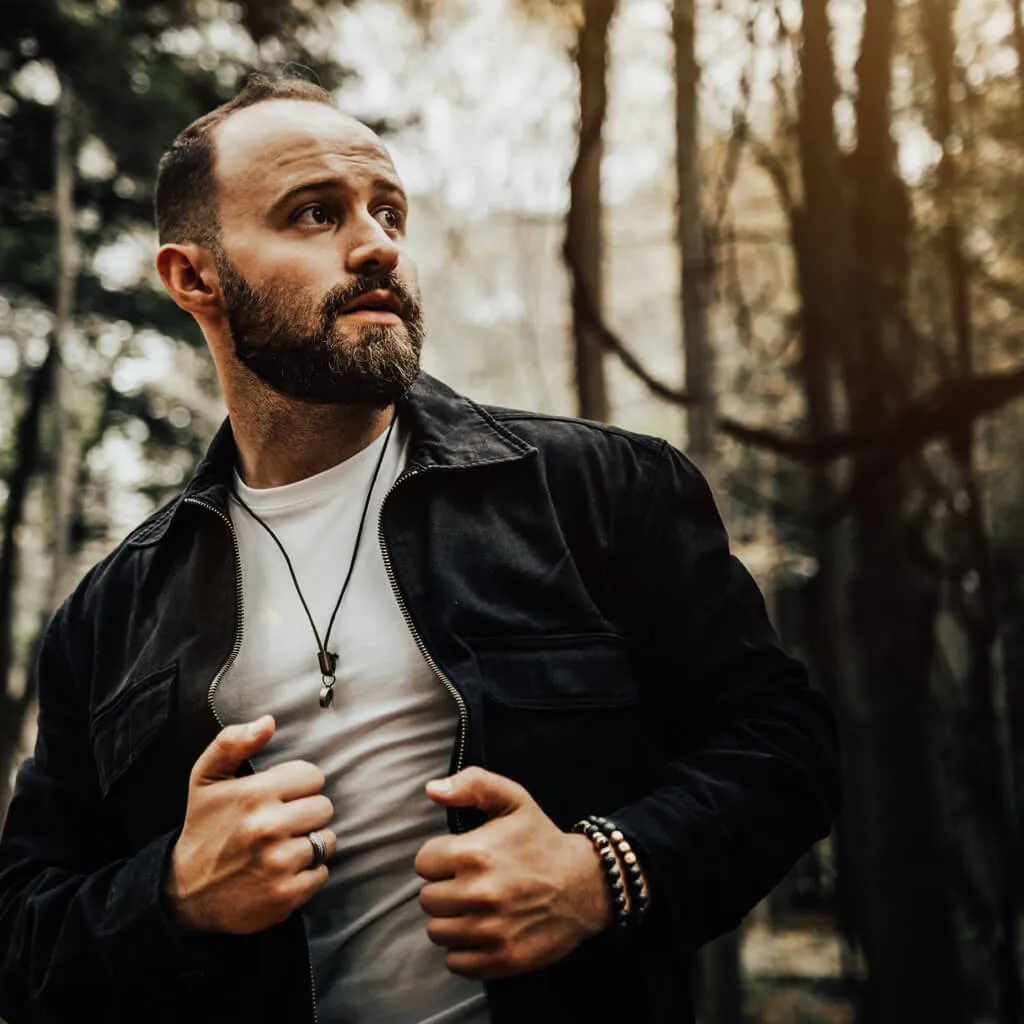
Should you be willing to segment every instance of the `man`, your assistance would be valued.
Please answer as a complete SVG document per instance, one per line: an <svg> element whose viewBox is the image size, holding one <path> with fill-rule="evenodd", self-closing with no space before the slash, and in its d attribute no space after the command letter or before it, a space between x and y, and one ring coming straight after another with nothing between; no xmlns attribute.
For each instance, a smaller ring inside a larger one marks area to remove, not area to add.
<svg viewBox="0 0 1024 1024"><path fill-rule="evenodd" d="M754 583L730 554L710 493L695 468L666 444L601 425L478 406L417 371L424 333L415 271L406 249L407 199L382 142L309 83L255 76L234 100L187 128L163 158L157 187L158 271L170 295L202 327L222 384L230 416L182 496L151 517L89 574L55 616L41 650L39 736L34 756L21 769L0 849L0 1013L12 1024L30 1021L465 1022L692 1019L688 963L699 944L736 925L813 841L825 834L840 802L837 751L831 716L799 666L781 653Z"/></svg>

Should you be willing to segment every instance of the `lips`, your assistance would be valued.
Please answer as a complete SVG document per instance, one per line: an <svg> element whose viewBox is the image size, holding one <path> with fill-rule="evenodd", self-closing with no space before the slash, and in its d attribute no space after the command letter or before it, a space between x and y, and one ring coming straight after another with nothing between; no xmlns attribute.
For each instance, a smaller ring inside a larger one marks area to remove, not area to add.
<svg viewBox="0 0 1024 1024"><path fill-rule="evenodd" d="M365 293L347 303L342 310L343 315L360 311L383 313L390 313L398 316L402 315L402 305L395 293L386 289L377 289Z"/></svg>

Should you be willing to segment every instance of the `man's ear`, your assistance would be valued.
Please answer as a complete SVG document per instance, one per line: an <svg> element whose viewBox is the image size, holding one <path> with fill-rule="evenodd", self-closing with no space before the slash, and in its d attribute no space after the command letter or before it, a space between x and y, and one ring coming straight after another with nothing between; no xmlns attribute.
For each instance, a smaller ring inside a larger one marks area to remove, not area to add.
<svg viewBox="0 0 1024 1024"><path fill-rule="evenodd" d="M197 317L207 320L221 308L221 295L218 275L208 249L193 243L185 244L170 243L162 246L155 257L156 268L166 290L179 307Z"/></svg>

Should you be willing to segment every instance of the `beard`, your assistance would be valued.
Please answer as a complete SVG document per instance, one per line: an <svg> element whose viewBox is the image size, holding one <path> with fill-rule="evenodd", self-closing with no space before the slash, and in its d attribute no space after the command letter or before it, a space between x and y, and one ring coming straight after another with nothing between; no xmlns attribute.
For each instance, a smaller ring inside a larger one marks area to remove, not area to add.
<svg viewBox="0 0 1024 1024"><path fill-rule="evenodd" d="M417 378L424 336L421 300L394 273L365 276L348 285L331 289L320 304L294 299L285 289L257 288L241 275L222 249L213 254L225 300L232 338L238 360L270 388L288 398L316 404L361 405L381 410L403 398ZM401 324L361 324L351 330L352 337L339 330L338 321L346 304L374 289L389 289L401 303Z"/></svg>

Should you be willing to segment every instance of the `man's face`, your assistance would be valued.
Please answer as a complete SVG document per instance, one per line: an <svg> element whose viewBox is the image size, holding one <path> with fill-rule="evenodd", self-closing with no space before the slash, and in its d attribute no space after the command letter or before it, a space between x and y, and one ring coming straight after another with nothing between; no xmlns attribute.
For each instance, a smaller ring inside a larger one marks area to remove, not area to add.
<svg viewBox="0 0 1024 1024"><path fill-rule="evenodd" d="M371 405L380 409L399 399L416 379L423 340L423 317L414 266L404 253L407 201L391 161L381 142L369 129L323 104L274 99L237 112L215 130L216 166L221 233L213 252L237 358L257 376L282 395L309 402Z"/></svg>

